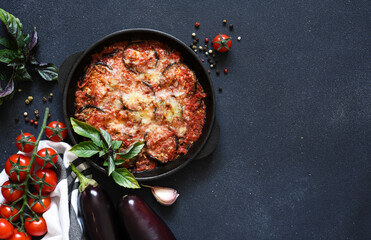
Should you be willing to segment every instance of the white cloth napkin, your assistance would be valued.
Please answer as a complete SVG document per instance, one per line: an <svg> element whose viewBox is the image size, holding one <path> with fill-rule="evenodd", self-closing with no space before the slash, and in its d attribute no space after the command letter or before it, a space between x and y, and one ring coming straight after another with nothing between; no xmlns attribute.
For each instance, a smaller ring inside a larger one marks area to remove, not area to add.
<svg viewBox="0 0 371 240"><path fill-rule="evenodd" d="M77 212L78 181L75 174L71 172L69 162L74 162L74 163L78 170L89 176L89 165L79 159L71 152L69 152L71 146L64 142L54 142L47 140L41 140L38 146L38 150L47 147L53 148L59 154L57 166L58 183L55 190L51 194L51 206L49 210L43 214L43 216L47 224L48 230L47 234L41 239L46 240L74 240L83 238L81 226L76 214ZM8 177L4 169L0 174L0 185L7 181ZM0 193L0 203L6 201ZM19 153L29 156L32 154L25 154L19 151Z"/></svg>

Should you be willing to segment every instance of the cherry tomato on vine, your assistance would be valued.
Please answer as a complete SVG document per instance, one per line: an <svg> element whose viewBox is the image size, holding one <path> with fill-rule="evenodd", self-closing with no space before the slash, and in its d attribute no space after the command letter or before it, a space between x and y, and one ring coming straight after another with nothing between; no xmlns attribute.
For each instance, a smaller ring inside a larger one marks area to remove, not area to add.
<svg viewBox="0 0 371 240"><path fill-rule="evenodd" d="M28 173L24 170L26 170L30 163L30 158L21 154L15 154L11 156L10 156L6 162L5 165L5 170L10 179L14 182L23 182L26 178ZM32 173L34 168L32 164L30 171L30 173Z"/></svg>
<svg viewBox="0 0 371 240"><path fill-rule="evenodd" d="M32 220L31 216L25 219L25 228L27 233L32 236L40 236L44 235L47 231L47 227L45 219L43 217L39 217L39 219L37 220Z"/></svg>
<svg viewBox="0 0 371 240"><path fill-rule="evenodd" d="M1 192L3 196L7 201L12 202L17 200L23 196L24 194L24 185L16 187L14 186L12 187L9 181L5 181L1 188Z"/></svg>
<svg viewBox="0 0 371 240"><path fill-rule="evenodd" d="M26 153L31 152L34 150L34 145L36 141L36 138L30 133L25 133L21 132L21 133L16 139L16 146L18 149L19 150Z"/></svg>
<svg viewBox="0 0 371 240"><path fill-rule="evenodd" d="M226 52L230 50L231 49L232 41L230 37L224 34L219 34L213 39L212 43L215 50L219 52Z"/></svg>
<svg viewBox="0 0 371 240"><path fill-rule="evenodd" d="M44 184L42 187L42 191L41 189L42 194L46 194L51 192L54 191L58 181L56 173L51 169L47 168L45 169L41 169L37 170L34 174L35 176L33 177L37 180L41 180L45 175L45 177L44 181L48 184L52 185L50 186ZM39 183L33 185L35 189L36 189L39 193L40 185L43 185Z"/></svg>
<svg viewBox="0 0 371 240"><path fill-rule="evenodd" d="M3 218L0 218L0 238L2 239L6 239L12 236L13 234L14 227L13 226L9 221Z"/></svg>
<svg viewBox="0 0 371 240"><path fill-rule="evenodd" d="M57 152L54 149L50 148L43 148L38 151L35 159L38 165L42 167L43 168L50 168L54 166L55 168L55 163L57 162L58 158Z"/></svg>
<svg viewBox="0 0 371 240"><path fill-rule="evenodd" d="M7 205L1 204L0 209L0 213L1 217L9 219L10 217L15 216L12 220L14 222L16 221L20 218L20 214L16 215L19 211L20 205L16 206L18 207L13 207L13 211L12 208L12 207ZM10 204L9 202L6 204Z"/></svg>
<svg viewBox="0 0 371 240"><path fill-rule="evenodd" d="M51 121L46 128L45 132L47 137L52 141L57 142L63 141L66 138L67 134L67 129L65 124L61 122L57 121Z"/></svg>
<svg viewBox="0 0 371 240"><path fill-rule="evenodd" d="M12 234L11 237L6 240L31 240L31 236L29 234L22 232L18 231L18 228L14 228L13 232L13 236Z"/></svg>
<svg viewBox="0 0 371 240"><path fill-rule="evenodd" d="M28 199L28 202L29 206L33 206L30 208L35 212L39 214L43 214L45 212L50 209L51 201L51 199L49 195L47 196L42 196L42 198L37 202L33 205L32 205L35 201L35 199L31 198ZM35 196L38 193L34 193ZM42 203L42 204L40 203L41 201Z"/></svg>

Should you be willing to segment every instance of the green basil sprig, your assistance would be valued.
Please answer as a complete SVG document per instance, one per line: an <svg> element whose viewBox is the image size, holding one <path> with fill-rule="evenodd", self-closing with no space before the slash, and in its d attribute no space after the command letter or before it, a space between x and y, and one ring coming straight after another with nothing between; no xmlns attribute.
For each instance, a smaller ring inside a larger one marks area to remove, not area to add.
<svg viewBox="0 0 371 240"><path fill-rule="evenodd" d="M41 63L35 58L35 54L38 43L38 36L35 26L31 35L25 34L23 30L23 26L19 19L8 12L0 8L0 19L4 24L9 34L10 38L0 37L0 44L3 48L0 51L0 63L7 68L11 68L12 72L10 78L0 73L0 105L2 105L3 101L10 99L14 96L14 90L16 87L18 82L25 81L31 81L32 79L28 71L29 68L34 68L42 78L48 81L57 80L58 74L58 69L53 63ZM1 86L1 82L6 82L4 90ZM2 68L0 72L5 72Z"/></svg>
<svg viewBox="0 0 371 240"><path fill-rule="evenodd" d="M139 184L131 172L125 168L116 168L116 165L121 165L125 160L130 159L138 155L144 146L144 142L136 142L124 151L118 152L122 144L122 141L113 140L108 132L102 129L99 130L92 126L86 123L70 117L71 124L73 129L77 134L90 139L92 141L83 141L73 146L70 151L79 157L88 158L96 154L105 159L104 166L106 166L108 171L108 175L111 176L118 185L129 188L140 188ZM115 158L120 155L119 159Z"/></svg>

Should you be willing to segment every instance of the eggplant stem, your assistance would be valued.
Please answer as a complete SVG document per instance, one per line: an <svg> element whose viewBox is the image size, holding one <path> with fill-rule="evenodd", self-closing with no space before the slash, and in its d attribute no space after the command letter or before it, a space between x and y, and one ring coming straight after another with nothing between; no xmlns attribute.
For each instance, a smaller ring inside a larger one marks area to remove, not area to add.
<svg viewBox="0 0 371 240"><path fill-rule="evenodd" d="M87 188L85 187L91 186L95 187L98 186L98 183L93 179L88 178L81 173L74 165L71 161L70 163L71 169L77 176L80 182L79 189L80 192L82 192Z"/></svg>

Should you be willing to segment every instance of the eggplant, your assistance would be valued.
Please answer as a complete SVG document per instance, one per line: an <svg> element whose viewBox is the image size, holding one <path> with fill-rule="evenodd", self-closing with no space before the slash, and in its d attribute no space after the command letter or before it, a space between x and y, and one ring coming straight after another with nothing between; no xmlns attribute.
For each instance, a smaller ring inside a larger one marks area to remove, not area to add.
<svg viewBox="0 0 371 240"><path fill-rule="evenodd" d="M174 235L163 220L147 205L145 201L138 196L130 195L125 195L120 199L117 207L119 216L121 223L125 226L128 233L131 239L140 240L174 240L176 239Z"/></svg>
<svg viewBox="0 0 371 240"><path fill-rule="evenodd" d="M120 232L119 230L118 217L114 209L114 207L105 190L99 186L97 182L93 179L88 178L78 171L72 163L70 163L72 171L76 174L80 181L78 207L83 219L84 230L89 240L114 240L129 239L125 236L125 232Z"/></svg>

